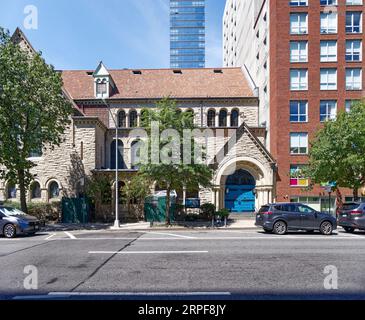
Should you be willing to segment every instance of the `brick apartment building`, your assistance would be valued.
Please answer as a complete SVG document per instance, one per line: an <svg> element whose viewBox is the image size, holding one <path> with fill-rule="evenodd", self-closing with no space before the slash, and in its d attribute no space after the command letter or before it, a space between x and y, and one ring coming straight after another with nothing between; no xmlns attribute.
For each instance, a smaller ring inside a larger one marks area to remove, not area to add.
<svg viewBox="0 0 365 320"><path fill-rule="evenodd" d="M300 0L296 1L282 0L227 0L223 21L224 35L224 66L246 66L260 93L260 124L267 126L267 147L277 162L278 168L276 190L277 201L297 201L306 202L318 208L328 208L328 195L318 186L307 192L304 187L309 183L307 179L295 179L292 174L301 166L306 164L311 140L324 121L330 121L342 110L349 110L353 101L364 97L363 87L364 83L363 61L364 45L364 4L362 0ZM351 190L343 190L344 195L349 201L352 196Z"/></svg>

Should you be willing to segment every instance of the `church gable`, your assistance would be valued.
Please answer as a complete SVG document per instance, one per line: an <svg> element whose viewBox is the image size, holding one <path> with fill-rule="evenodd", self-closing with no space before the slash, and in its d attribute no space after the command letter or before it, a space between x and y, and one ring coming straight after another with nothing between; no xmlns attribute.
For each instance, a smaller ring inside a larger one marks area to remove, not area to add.
<svg viewBox="0 0 365 320"><path fill-rule="evenodd" d="M224 147L220 150L219 154L222 160L219 164L216 159L215 169L219 167L224 163L228 161L237 157L243 156L253 158L261 162L265 166L272 167L276 162L275 160L269 152L261 142L254 134L248 126L244 122L233 136L225 143Z"/></svg>
<svg viewBox="0 0 365 320"><path fill-rule="evenodd" d="M114 81L113 80L109 72L105 66L102 61L101 61L96 69L93 74L94 82L94 94L95 98L106 99L104 98L109 98L112 94L115 87Z"/></svg>
<svg viewBox="0 0 365 320"><path fill-rule="evenodd" d="M29 55L33 55L36 54L36 51L31 44L25 35L20 28L17 28L13 34L11 38L11 39L13 42L13 43L18 45L25 51L29 53Z"/></svg>

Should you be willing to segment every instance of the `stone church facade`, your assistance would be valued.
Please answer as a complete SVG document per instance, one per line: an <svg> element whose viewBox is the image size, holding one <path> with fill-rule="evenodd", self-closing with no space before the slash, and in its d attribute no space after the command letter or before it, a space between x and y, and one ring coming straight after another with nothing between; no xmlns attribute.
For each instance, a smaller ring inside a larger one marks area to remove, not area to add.
<svg viewBox="0 0 365 320"><path fill-rule="evenodd" d="M197 195L182 194L182 198L199 197L202 203L212 202L219 208L228 207L231 211L250 212L269 202L275 201L275 178L276 166L275 161L265 147L266 141L266 128L259 126L259 101L254 84L245 70L240 68L195 69L108 70L101 61L96 70L62 71L65 95L74 105L75 112L70 125L65 132L63 144L52 151L45 150L42 154L34 155L31 159L36 165L32 171L36 178L28 193L28 200L46 202L60 200L63 196L76 197L83 193L86 179L94 175L105 175L114 176L116 163L115 152L119 149L121 165L119 171L120 179L124 184L139 171L134 163L136 139L130 136L130 132L140 126L143 110L155 107L156 102L167 96L174 100L181 112L193 112L195 125L203 129L209 129L221 138L215 140L214 152L220 155L220 159L210 163L214 170L213 189L200 189ZM0 200L15 200L19 198L18 187L0 180ZM28 43L23 33L18 29L16 35L19 43ZM208 153L214 144L208 140ZM117 138L114 131L117 124L119 133Z"/></svg>

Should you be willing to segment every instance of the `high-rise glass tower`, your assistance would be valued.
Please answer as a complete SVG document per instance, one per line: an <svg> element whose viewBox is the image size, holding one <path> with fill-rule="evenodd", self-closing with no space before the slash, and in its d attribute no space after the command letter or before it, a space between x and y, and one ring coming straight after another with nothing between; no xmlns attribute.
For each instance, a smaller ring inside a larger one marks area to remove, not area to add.
<svg viewBox="0 0 365 320"><path fill-rule="evenodd" d="M205 68L205 0L196 1L180 0L170 0L170 62L171 68Z"/></svg>

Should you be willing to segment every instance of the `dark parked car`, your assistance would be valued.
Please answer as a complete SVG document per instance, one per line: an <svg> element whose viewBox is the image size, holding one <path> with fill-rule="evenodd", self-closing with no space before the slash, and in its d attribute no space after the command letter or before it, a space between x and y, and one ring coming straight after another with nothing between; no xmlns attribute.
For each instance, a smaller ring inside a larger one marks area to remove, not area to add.
<svg viewBox="0 0 365 320"><path fill-rule="evenodd" d="M8 207L0 206L0 234L8 238L13 238L18 235L30 235L34 234L39 231L41 226L40 222L36 217L30 216L19 210L12 208Z"/></svg>
<svg viewBox="0 0 365 320"><path fill-rule="evenodd" d="M365 203L350 202L352 203L345 203L339 211L339 216L338 225L344 228L346 232L350 233L356 231L354 229L365 230Z"/></svg>
<svg viewBox="0 0 365 320"><path fill-rule="evenodd" d="M275 234L282 235L286 234L288 230L304 230L310 232L319 231L324 235L331 235L337 228L337 223L336 218L329 214L320 212L317 211L304 204L298 203L277 203L275 204L269 204L262 207L256 215L256 226L262 227L267 232L274 232Z"/></svg>

